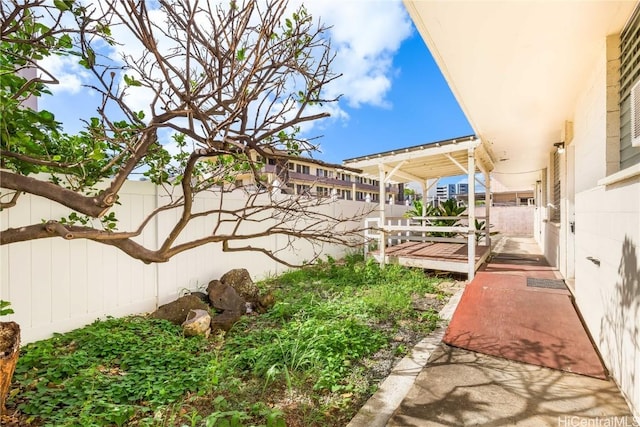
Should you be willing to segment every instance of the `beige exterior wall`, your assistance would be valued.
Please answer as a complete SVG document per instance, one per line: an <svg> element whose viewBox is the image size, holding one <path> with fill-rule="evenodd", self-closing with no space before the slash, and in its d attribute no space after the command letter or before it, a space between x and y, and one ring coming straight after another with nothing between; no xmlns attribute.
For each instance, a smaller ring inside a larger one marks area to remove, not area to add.
<svg viewBox="0 0 640 427"><path fill-rule="evenodd" d="M153 311L158 305L174 300L182 291L200 289L232 268L246 268L255 280L286 271L286 267L259 253L224 253L220 244L211 244L177 255L167 263L147 265L131 258L115 248L85 240L69 241L57 238L0 246L0 299L11 301L15 314L7 318L21 324L23 344L48 337L54 332L63 332L82 326L107 315L118 316ZM154 185L149 182L129 181L120 196L122 204L116 208L120 229L124 230L139 222L160 200ZM0 212L0 224L3 229L38 222L43 218L61 217L69 214L63 207L39 198L23 195L16 207ZM163 236L175 222L177 213L161 217L141 238L145 245L155 246L158 239L156 233ZM327 213L337 216L348 216L360 211L366 206L364 202L336 201L322 207ZM313 249L301 243L287 255L287 259L300 262L313 256ZM252 245L272 248L285 247L284 237L273 236L252 241ZM185 231L190 236L201 236L215 224L212 219L195 224ZM322 254L340 258L348 248L335 245L324 245ZM226 208L244 203L244 193L240 191L224 197ZM216 195L209 194L196 199L194 209L200 209L216 201ZM401 206L387 206L389 216L402 216L407 207ZM378 204L370 204L373 209Z"/></svg>
<svg viewBox="0 0 640 427"><path fill-rule="evenodd" d="M601 42L593 68L584 72L590 76L576 104L573 117L565 118L574 122L574 137L562 165L562 217L559 225L545 222L546 214L543 207L537 210L535 226L541 246L550 262L558 267L564 276L568 279L573 289L577 305L610 373L619 386L635 414L640 414L640 250L640 175L636 173L621 181L607 183L607 177L616 172L614 148L619 140L619 124L614 118L617 106L609 97L617 97L614 80L616 59L610 53L615 44L610 39ZM569 231L569 223L575 220L575 235Z"/></svg>

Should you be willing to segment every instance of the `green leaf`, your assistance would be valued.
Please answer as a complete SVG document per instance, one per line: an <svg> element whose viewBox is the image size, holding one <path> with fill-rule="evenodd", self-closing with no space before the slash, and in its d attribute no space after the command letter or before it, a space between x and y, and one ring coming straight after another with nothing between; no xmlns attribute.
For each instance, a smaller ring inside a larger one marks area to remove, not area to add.
<svg viewBox="0 0 640 427"><path fill-rule="evenodd" d="M69 49L73 47L71 36L68 34L63 34L58 41L58 46L62 48L66 48Z"/></svg>
<svg viewBox="0 0 640 427"><path fill-rule="evenodd" d="M88 49L87 52L87 60L90 67L93 67L95 64L95 52L92 50L94 49Z"/></svg>
<svg viewBox="0 0 640 427"><path fill-rule="evenodd" d="M96 161L102 160L105 156L105 155L100 149L96 148L91 154L90 157L94 160L98 160Z"/></svg>
<svg viewBox="0 0 640 427"><path fill-rule="evenodd" d="M245 59L245 54L246 48L243 48L238 50L236 58L239 61L244 61Z"/></svg>
<svg viewBox="0 0 640 427"><path fill-rule="evenodd" d="M54 3L55 7L62 11L66 11L70 10L70 8L68 4L65 1L61 0L54 0Z"/></svg>
<svg viewBox="0 0 640 427"><path fill-rule="evenodd" d="M55 116L50 112L46 110L40 110L38 114L40 118L41 121L46 122L51 122L55 121Z"/></svg>
<svg viewBox="0 0 640 427"><path fill-rule="evenodd" d="M0 316L8 315L11 314L15 314L14 310L9 307L10 306L10 302L8 301L0 300Z"/></svg>
<svg viewBox="0 0 640 427"><path fill-rule="evenodd" d="M134 78L133 76L129 76L125 74L123 77L124 77L124 81L126 85L130 86L134 86L137 87L141 86L141 83Z"/></svg>

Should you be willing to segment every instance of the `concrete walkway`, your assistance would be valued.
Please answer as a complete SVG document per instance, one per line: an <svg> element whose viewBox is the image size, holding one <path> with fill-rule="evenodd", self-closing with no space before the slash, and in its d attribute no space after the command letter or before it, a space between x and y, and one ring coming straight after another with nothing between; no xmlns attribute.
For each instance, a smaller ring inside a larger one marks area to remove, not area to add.
<svg viewBox="0 0 640 427"><path fill-rule="evenodd" d="M640 425L640 420L634 420L624 399L614 382L493 356L450 346L442 342L445 330L440 328L417 346L409 357L402 361L382 384L379 390L349 423L349 427L396 426L533 426L621 426L628 427ZM559 277L553 269L545 266L539 250L532 238L503 238L494 248L496 255L484 270L489 274L504 274L554 278ZM461 296L456 294L442 312L443 317L449 319ZM505 318L500 321L509 324L513 319Z"/></svg>

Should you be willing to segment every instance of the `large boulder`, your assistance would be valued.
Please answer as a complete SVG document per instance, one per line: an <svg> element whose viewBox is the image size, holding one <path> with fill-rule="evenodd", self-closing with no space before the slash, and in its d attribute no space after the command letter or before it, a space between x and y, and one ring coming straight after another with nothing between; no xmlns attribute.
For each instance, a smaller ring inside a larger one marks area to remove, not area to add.
<svg viewBox="0 0 640 427"><path fill-rule="evenodd" d="M224 284L233 287L236 292L246 301L250 302L255 305L257 302L259 290L252 280L248 271L242 267L238 269L233 269L224 274L219 280Z"/></svg>
<svg viewBox="0 0 640 427"><path fill-rule="evenodd" d="M246 313L246 304L244 299L238 294L234 288L217 280L212 280L209 284L207 290L209 296L209 300L212 306L216 309L224 312L229 311L237 312L242 314Z"/></svg>
<svg viewBox="0 0 640 427"><path fill-rule="evenodd" d="M183 332L186 337L201 335L207 337L208 337L210 333L211 316L207 310L194 309L189 311L187 318L182 324Z"/></svg>
<svg viewBox="0 0 640 427"><path fill-rule="evenodd" d="M208 294L203 292L195 291L189 293L192 295L196 296L202 301L206 304L209 305L209 301Z"/></svg>
<svg viewBox="0 0 640 427"><path fill-rule="evenodd" d="M225 332L230 330L235 323L239 321L243 313L239 312L231 311L225 311L222 313L212 317L211 322L211 331L223 330Z"/></svg>
<svg viewBox="0 0 640 427"><path fill-rule="evenodd" d="M185 321L190 310L207 310L208 306L195 295L185 295L172 302L161 306L154 312L148 316L152 318L167 320L177 325L181 325Z"/></svg>

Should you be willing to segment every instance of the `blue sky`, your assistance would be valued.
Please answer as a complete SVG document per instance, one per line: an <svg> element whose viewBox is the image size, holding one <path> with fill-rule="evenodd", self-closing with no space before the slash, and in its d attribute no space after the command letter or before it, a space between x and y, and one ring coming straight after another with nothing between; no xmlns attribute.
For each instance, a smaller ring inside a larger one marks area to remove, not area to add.
<svg viewBox="0 0 640 427"><path fill-rule="evenodd" d="M349 116L349 121L319 130L324 136L320 141L322 151L316 157L329 162L338 163L345 159L388 150L472 134L473 131L419 34L414 28L411 36L403 42L393 59L394 72L391 78L391 87L387 95L389 106L364 105L358 108L344 107Z"/></svg>
<svg viewBox="0 0 640 427"><path fill-rule="evenodd" d="M313 15L332 27L330 34L336 57L333 70L344 75L328 88L329 95L343 95L340 103L329 107L332 117L315 123L304 134L309 137L323 136L314 142L319 144L321 151L312 156L331 163L340 163L345 159L388 150L471 134L473 132L400 0L326 0L321 2L307 2L307 7ZM60 83L54 90L54 96L40 99L39 107L54 112L58 120L64 122L66 132L77 132L81 126L80 118L88 118L94 115L98 99L81 86L88 81L88 73L76 64L73 58L51 57L47 66L58 75ZM131 38L126 34L113 34L123 44L112 53L114 58L123 53L135 52L136 47L126 42ZM137 108L144 108L144 97L131 97ZM459 179L445 179L443 182L453 182Z"/></svg>

